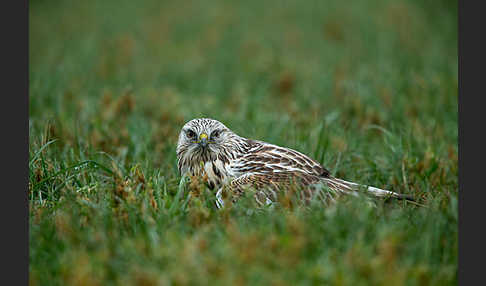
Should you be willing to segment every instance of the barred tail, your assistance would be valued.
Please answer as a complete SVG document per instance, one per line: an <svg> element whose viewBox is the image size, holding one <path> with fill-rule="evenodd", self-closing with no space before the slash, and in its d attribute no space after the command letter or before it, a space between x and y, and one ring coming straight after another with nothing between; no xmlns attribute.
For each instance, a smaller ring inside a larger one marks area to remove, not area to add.
<svg viewBox="0 0 486 286"><path fill-rule="evenodd" d="M376 197L391 198L395 198L400 200L415 201L415 199L411 196L397 193L392 191L380 189L375 187L362 185L355 183L332 177L324 179L330 189L348 194L357 194L361 189L372 195Z"/></svg>

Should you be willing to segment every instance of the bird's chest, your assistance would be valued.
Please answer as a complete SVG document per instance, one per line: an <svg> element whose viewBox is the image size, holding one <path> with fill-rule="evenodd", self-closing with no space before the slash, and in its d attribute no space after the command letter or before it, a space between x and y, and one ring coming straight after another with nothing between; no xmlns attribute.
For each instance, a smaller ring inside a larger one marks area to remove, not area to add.
<svg viewBox="0 0 486 286"><path fill-rule="evenodd" d="M208 185L210 189L218 188L223 185L227 183L232 176L228 171L228 167L220 160L215 160L213 161L201 162L194 170L193 174L201 177L205 180Z"/></svg>

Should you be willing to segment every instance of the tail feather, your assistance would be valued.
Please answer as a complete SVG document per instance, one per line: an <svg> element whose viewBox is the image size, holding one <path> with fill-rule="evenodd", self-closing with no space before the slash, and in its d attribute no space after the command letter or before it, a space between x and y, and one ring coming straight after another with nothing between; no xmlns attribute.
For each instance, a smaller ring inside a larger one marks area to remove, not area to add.
<svg viewBox="0 0 486 286"><path fill-rule="evenodd" d="M377 197L388 198L395 198L400 200L415 201L415 200L412 196L398 193L391 191L369 186L362 185L355 183L336 178L327 178L326 182L329 188L345 193L350 194L357 194L360 190L364 190L370 194Z"/></svg>

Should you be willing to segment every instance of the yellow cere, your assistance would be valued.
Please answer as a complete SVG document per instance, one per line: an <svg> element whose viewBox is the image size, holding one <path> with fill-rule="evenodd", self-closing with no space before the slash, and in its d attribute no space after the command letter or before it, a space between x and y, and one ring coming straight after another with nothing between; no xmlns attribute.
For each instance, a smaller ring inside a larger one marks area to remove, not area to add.
<svg viewBox="0 0 486 286"><path fill-rule="evenodd" d="M205 139L209 138L207 137L209 136L205 133L202 133L199 137L200 140Z"/></svg>

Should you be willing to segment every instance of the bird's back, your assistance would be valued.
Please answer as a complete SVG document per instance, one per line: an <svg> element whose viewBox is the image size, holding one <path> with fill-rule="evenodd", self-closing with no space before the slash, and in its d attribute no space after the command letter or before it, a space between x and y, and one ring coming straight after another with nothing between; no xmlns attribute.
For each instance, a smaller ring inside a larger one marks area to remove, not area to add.
<svg viewBox="0 0 486 286"><path fill-rule="evenodd" d="M231 169L235 177L254 175L262 176L268 183L273 182L280 182L293 179L298 179L303 181L303 183L317 183L320 179L329 177L329 171L322 166L315 160L295 150L260 141L252 140L248 140L249 150L234 161L231 165Z"/></svg>

